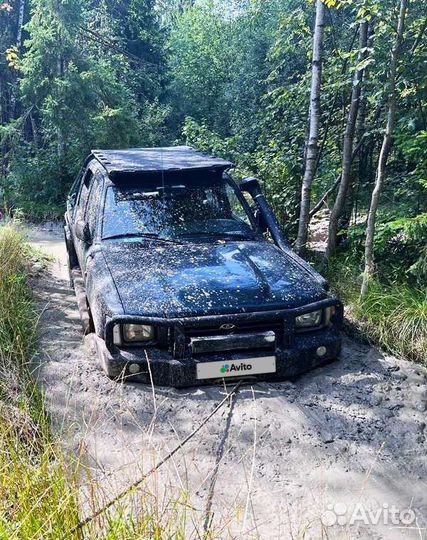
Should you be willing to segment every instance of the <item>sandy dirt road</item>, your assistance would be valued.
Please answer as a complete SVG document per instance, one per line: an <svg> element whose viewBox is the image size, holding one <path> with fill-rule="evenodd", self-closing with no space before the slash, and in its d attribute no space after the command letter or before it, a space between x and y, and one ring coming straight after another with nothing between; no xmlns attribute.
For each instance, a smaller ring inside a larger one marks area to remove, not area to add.
<svg viewBox="0 0 427 540"><path fill-rule="evenodd" d="M164 514L178 496L185 498L187 538L204 538L204 527L210 526L211 538L251 540L343 538L399 540L427 538L427 461L426 433L427 370L421 366L386 355L377 349L346 338L341 361L309 373L297 381L277 384L258 383L241 387L234 401L220 410L197 435L150 479L143 489ZM104 376L83 336L74 295L68 285L64 245L60 228L46 226L30 229L30 242L56 258L50 269L33 280L35 293L41 313L38 373L57 432L72 455L80 454L104 487L104 496L108 496L135 479L194 429L225 395L223 387L207 387L187 389L155 388L133 383L117 384Z"/></svg>

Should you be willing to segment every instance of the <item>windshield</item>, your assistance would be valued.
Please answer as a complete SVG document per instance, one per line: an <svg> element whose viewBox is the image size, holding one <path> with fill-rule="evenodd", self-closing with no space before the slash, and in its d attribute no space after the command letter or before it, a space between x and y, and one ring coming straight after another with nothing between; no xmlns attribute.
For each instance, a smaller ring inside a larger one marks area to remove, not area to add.
<svg viewBox="0 0 427 540"><path fill-rule="evenodd" d="M103 239L121 236L144 236L162 239L177 239L197 237L214 238L248 239L253 238L255 233L246 209L238 197L232 184L218 175L187 180L182 176L175 179L145 180L143 187L132 187L110 186L107 190L103 226Z"/></svg>

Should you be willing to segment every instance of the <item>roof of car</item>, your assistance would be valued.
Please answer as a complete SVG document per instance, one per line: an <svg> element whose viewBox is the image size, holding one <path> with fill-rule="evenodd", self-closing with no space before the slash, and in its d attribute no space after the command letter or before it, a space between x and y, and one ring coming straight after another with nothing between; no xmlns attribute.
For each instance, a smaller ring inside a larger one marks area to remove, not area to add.
<svg viewBox="0 0 427 540"><path fill-rule="evenodd" d="M177 146L173 147L141 148L136 148L120 150L104 150L96 149L91 151L91 155L97 159L107 171L110 175L114 176L114 173L136 173L189 170L200 169L216 169L225 170L233 165L231 162L202 153L189 146Z"/></svg>

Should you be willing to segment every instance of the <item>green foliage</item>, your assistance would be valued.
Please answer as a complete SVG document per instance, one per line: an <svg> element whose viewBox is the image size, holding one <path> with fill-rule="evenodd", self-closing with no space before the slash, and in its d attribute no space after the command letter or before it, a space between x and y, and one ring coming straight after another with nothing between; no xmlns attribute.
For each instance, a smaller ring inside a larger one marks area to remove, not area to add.
<svg viewBox="0 0 427 540"><path fill-rule="evenodd" d="M402 283L406 281L414 285L422 286L427 282L426 263L427 214L423 213L413 218L402 218L378 224L374 246L376 263L379 277L384 281L391 283L395 282ZM353 249L362 255L365 230L364 225L350 228L347 235Z"/></svg>
<svg viewBox="0 0 427 540"><path fill-rule="evenodd" d="M169 88L171 99L175 106L175 122L180 123L186 116L190 116L200 122L209 119L213 127L225 135L227 122L223 123L227 113L226 104L224 98L230 75L232 59L231 36L233 30L229 23L215 8L213 2L207 2L199 6L194 6L186 9L178 19L171 31L169 41L170 54L169 59L169 69L171 80Z"/></svg>
<svg viewBox="0 0 427 540"><path fill-rule="evenodd" d="M6 178L0 178L8 204L28 209L33 204L44 213L63 203L64 197L84 158L93 147L116 148L157 144L165 141L165 123L170 109L157 101L162 87L161 65L163 61L162 42L153 1L149 0L131 0L124 2L106 1L95 7L85 2L66 1L60 2L33 0L31 4L31 17L25 29L28 37L19 67L20 103L23 113L18 119L3 127L0 133L0 143L6 151L2 169L7 171Z"/></svg>
<svg viewBox="0 0 427 540"><path fill-rule="evenodd" d="M196 147L204 152L215 154L221 157L229 159L233 161L239 156L236 148L236 141L232 138L225 138L220 136L215 132L211 131L205 124L199 124L192 117L187 117L182 128L182 133L187 143Z"/></svg>

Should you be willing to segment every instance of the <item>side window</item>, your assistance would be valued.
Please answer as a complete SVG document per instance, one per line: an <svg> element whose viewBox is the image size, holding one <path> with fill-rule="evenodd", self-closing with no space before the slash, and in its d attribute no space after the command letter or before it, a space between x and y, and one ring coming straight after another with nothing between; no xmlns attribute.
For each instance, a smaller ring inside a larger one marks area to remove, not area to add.
<svg viewBox="0 0 427 540"><path fill-rule="evenodd" d="M70 189L67 199L67 210L71 212L75 205L79 189L80 183L81 178L83 173L80 170L79 174L73 183Z"/></svg>
<svg viewBox="0 0 427 540"><path fill-rule="evenodd" d="M89 192L93 177L93 173L89 168L84 175L77 206L81 218L85 211Z"/></svg>
<svg viewBox="0 0 427 540"><path fill-rule="evenodd" d="M249 218L241 202L237 196L233 188L227 183L226 187L229 204L234 218L244 222L251 227L251 223Z"/></svg>
<svg viewBox="0 0 427 540"><path fill-rule="evenodd" d="M85 221L88 223L90 232L92 237L94 236L96 227L97 219L100 211L102 191L103 189L103 179L101 173L96 173L94 180L91 185L88 197L84 217Z"/></svg>

